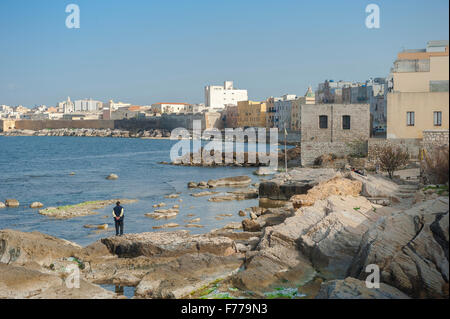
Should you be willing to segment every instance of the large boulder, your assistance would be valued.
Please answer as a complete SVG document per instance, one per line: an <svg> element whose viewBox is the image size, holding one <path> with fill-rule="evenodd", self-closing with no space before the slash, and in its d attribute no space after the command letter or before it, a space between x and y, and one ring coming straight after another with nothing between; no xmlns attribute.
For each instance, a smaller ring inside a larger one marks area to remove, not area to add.
<svg viewBox="0 0 450 319"><path fill-rule="evenodd" d="M360 194L362 189L362 182L339 177L335 177L327 181L322 182L318 185L307 191L307 194L298 195L294 195L290 200L293 204L294 208L298 209L303 206L311 206L318 200L326 199L328 197L332 195L347 196L356 196Z"/></svg>
<svg viewBox="0 0 450 319"><path fill-rule="evenodd" d="M81 251L81 247L74 243L38 232L27 233L14 230L0 230L0 263L19 264L36 263L42 266L48 266L56 259L67 257L74 256Z"/></svg>
<svg viewBox="0 0 450 319"><path fill-rule="evenodd" d="M227 277L237 271L242 266L242 259L236 255L230 256L218 256L208 253L204 254L189 254L181 256L171 262L157 265L142 279L136 289L136 296L148 298L182 298L190 295L190 293L203 287L212 282Z"/></svg>
<svg viewBox="0 0 450 319"><path fill-rule="evenodd" d="M448 298L449 266L449 197L440 197L435 200L430 200L416 205L407 210L398 212L380 220L363 236L361 244L349 272L351 276L363 279L367 275L364 271L367 265L374 264L380 268L381 274L381 281L395 287L416 298Z"/></svg>
<svg viewBox="0 0 450 319"><path fill-rule="evenodd" d="M250 184L251 182L251 178L247 176L237 176L233 177L228 177L215 180L209 180L208 182L208 186L211 187L218 187L231 186L235 187L240 186L246 186Z"/></svg>
<svg viewBox="0 0 450 319"><path fill-rule="evenodd" d="M167 257L175 257L190 253L211 253L217 255L225 256L233 254L236 252L234 241L227 237L219 237L204 235L190 235L188 231L176 231L174 232L154 232L135 234L129 234L119 237L111 237L102 239L102 243L106 245L111 253L115 254L121 257L131 258L141 256L145 256L150 257L154 256Z"/></svg>
<svg viewBox="0 0 450 319"><path fill-rule="evenodd" d="M379 288L368 288L365 282L354 278L349 277L343 280L333 280L322 283L319 293L315 298L318 299L410 299L407 295L395 288L385 284L381 283Z"/></svg>
<svg viewBox="0 0 450 319"><path fill-rule="evenodd" d="M259 198L267 198L273 200L288 200L293 196L299 194L306 194L308 190L319 184L321 182L329 180L337 176L342 176L334 169L325 168L323 169L301 168L294 168L287 173L277 174L274 178L269 181L261 182L259 186Z"/></svg>
<svg viewBox="0 0 450 319"><path fill-rule="evenodd" d="M377 175L369 175L365 176L358 174L354 172L349 172L345 177L362 183L362 188L361 195L367 197L374 197L391 198L396 196L399 190L399 185L395 183L387 178Z"/></svg>

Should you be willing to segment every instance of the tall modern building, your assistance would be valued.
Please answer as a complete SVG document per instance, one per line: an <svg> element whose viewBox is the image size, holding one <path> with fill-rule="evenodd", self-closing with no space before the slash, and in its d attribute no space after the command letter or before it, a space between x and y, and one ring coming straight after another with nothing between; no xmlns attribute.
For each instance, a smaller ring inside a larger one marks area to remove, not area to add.
<svg viewBox="0 0 450 319"><path fill-rule="evenodd" d="M213 109L217 109L221 110L225 108L225 106L237 106L238 102L248 100L248 95L247 90L235 89L232 81L225 81L223 86L215 86L211 85L205 87L205 103L206 107Z"/></svg>
<svg viewBox="0 0 450 319"><path fill-rule="evenodd" d="M399 53L392 70L392 83L388 84L389 90L387 97L387 138L422 138L424 130L449 130L449 41L430 41L425 49L403 51Z"/></svg>
<svg viewBox="0 0 450 319"><path fill-rule="evenodd" d="M75 112L94 112L100 110L102 107L103 103L99 101L97 101L90 99L86 99L82 100L76 100L74 110L75 108Z"/></svg>

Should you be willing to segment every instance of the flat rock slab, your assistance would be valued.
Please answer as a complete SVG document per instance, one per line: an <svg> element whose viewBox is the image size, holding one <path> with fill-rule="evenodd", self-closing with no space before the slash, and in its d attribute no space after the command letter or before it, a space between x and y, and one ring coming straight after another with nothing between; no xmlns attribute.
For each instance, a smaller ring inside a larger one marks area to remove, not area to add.
<svg viewBox="0 0 450 319"><path fill-rule="evenodd" d="M98 286L81 279L79 288L68 288L65 281L56 274L43 273L39 271L18 266L14 266L0 263L0 298L5 298L10 299L17 298L21 299L25 298L36 299L107 299L116 298L117 295Z"/></svg>
<svg viewBox="0 0 450 319"><path fill-rule="evenodd" d="M39 210L39 214L58 219L67 219L84 216L98 214L94 210L102 209L109 206L114 205L118 200L123 204L130 204L138 201L137 200L123 199L110 199L112 200L91 201L73 205L62 206L58 207L49 207L45 209Z"/></svg>
<svg viewBox="0 0 450 319"><path fill-rule="evenodd" d="M208 186L211 187L215 187L234 186L232 187L244 186L249 185L251 182L251 178L247 176L236 176L234 177L228 177L215 180L212 180L208 181Z"/></svg>
<svg viewBox="0 0 450 319"><path fill-rule="evenodd" d="M112 237L101 239L102 243L106 245L111 253L115 254L121 257L131 258L141 256L146 256L175 257L190 253L210 253L224 256L234 254L236 250L234 242L232 239L225 237L217 237L205 235L190 235L188 231L183 231L165 232L152 232L136 234L129 234L119 237Z"/></svg>
<svg viewBox="0 0 450 319"><path fill-rule="evenodd" d="M354 278L349 277L344 280L333 280L322 283L319 293L315 298L318 299L411 299L405 294L396 288L380 282L380 288L367 288L365 282Z"/></svg>
<svg viewBox="0 0 450 319"><path fill-rule="evenodd" d="M190 254L179 257L175 260L165 264L156 265L140 282L136 289L136 296L143 298L181 298L189 296L193 292L201 288L216 280L225 278L237 271L241 267L243 260L236 255L228 256L218 256L208 253L204 254Z"/></svg>

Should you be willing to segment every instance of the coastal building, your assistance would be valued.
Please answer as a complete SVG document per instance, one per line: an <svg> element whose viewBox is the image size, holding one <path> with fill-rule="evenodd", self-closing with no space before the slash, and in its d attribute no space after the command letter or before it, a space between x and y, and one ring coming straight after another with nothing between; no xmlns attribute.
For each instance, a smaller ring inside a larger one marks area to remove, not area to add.
<svg viewBox="0 0 450 319"><path fill-rule="evenodd" d="M120 108L124 108L129 107L132 105L129 103L119 102L115 102L112 100L109 101L103 105L104 108L108 108L112 111L115 111L119 109Z"/></svg>
<svg viewBox="0 0 450 319"><path fill-rule="evenodd" d="M77 112L95 112L99 110L103 107L103 103L99 101L97 101L90 99L86 99L82 100L76 100L74 103L74 111Z"/></svg>
<svg viewBox="0 0 450 319"><path fill-rule="evenodd" d="M387 138L423 138L423 130L449 130L449 46L448 41L430 41L425 49L413 50L406 50L399 53L392 69L392 84L387 95Z"/></svg>
<svg viewBox="0 0 450 319"><path fill-rule="evenodd" d="M187 106L185 111L188 113L202 113L207 111L208 110L205 105L206 104L201 103L199 104L190 104Z"/></svg>
<svg viewBox="0 0 450 319"><path fill-rule="evenodd" d="M300 120L301 142L349 142L358 139L367 140L370 136L370 108L369 104L317 104L313 105L309 104L302 104L300 108Z"/></svg>
<svg viewBox="0 0 450 319"><path fill-rule="evenodd" d="M222 113L222 120L224 124L223 124L225 128L237 128L238 126L238 120L239 116L238 111L238 106L234 106L230 105L232 106L226 106L223 112Z"/></svg>
<svg viewBox="0 0 450 319"><path fill-rule="evenodd" d="M298 98L292 102L291 119L290 130L295 131L300 131L301 127L301 106L304 105L310 105L315 104L315 94L310 86L304 96Z"/></svg>
<svg viewBox="0 0 450 319"><path fill-rule="evenodd" d="M0 132L6 132L15 129L15 120L6 119L2 119L1 121L0 119Z"/></svg>
<svg viewBox="0 0 450 319"><path fill-rule="evenodd" d="M186 103L156 103L151 105L153 113L166 114L175 114L184 112L189 109L190 104Z"/></svg>
<svg viewBox="0 0 450 319"><path fill-rule="evenodd" d="M292 94L286 94L281 97L281 99L274 102L274 107L275 111L274 118L274 126L280 130L285 128L289 130L290 129L291 121L292 105L293 101L297 99L297 96Z"/></svg>
<svg viewBox="0 0 450 319"><path fill-rule="evenodd" d="M238 127L246 128L249 127L266 127L266 120L267 104L266 102L244 101L239 101L237 106L238 116Z"/></svg>
<svg viewBox="0 0 450 319"><path fill-rule="evenodd" d="M210 85L205 87L205 104L207 108L213 109L222 110L228 105L232 105L237 106L238 102L248 100L248 95L247 90L239 89L234 88L234 84L233 81L225 81L223 86L216 86Z"/></svg>
<svg viewBox="0 0 450 319"><path fill-rule="evenodd" d="M266 127L269 128L274 128L275 126L276 111L275 108L275 102L282 100L282 98L280 97L271 97L266 100L267 111L266 112Z"/></svg>

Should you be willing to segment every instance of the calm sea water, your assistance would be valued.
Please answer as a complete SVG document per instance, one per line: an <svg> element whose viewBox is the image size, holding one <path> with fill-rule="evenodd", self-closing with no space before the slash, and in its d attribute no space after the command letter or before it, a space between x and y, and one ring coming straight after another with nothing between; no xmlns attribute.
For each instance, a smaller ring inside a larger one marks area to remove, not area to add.
<svg viewBox="0 0 450 319"><path fill-rule="evenodd" d="M257 183L258 178L252 174L255 168L234 168L230 167L218 168L182 167L158 164L161 161L170 161L170 148L176 141L164 140L70 137L0 137L0 202L10 197L20 201L20 208L12 208L0 209L0 229L15 229L23 231L38 231L86 245L106 236L112 235L114 226L111 214L112 206L99 210L99 214L65 220L56 220L40 215L37 210L28 208L33 201L40 201L47 207L74 204L87 201L121 198L138 199L137 203L125 205L125 232L144 232L153 231L151 227L171 222L184 225L186 220L199 217L204 228L190 228L191 233L200 233L224 226L229 222L243 220L237 214L240 209L258 205L258 200L250 200L215 203L208 201L208 197L195 198L189 195L196 191L187 189L187 181L199 181L231 176L248 175ZM152 205L163 201L168 205L180 204L180 214L174 219L156 221L143 215L153 211ZM104 224L109 223L109 231L97 233L91 229L82 228L86 224ZM180 192L181 204L175 199L167 199L163 196ZM119 175L119 180L109 181L104 178L111 173ZM226 217L222 220L216 220L217 214L231 213L234 217ZM75 176L70 176L70 172L75 172ZM226 187L218 191L228 191ZM196 217L187 217L193 213Z"/></svg>

